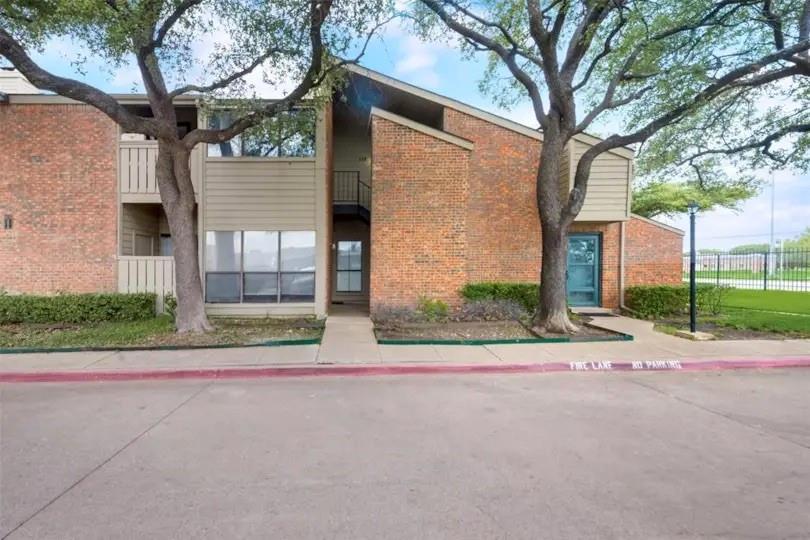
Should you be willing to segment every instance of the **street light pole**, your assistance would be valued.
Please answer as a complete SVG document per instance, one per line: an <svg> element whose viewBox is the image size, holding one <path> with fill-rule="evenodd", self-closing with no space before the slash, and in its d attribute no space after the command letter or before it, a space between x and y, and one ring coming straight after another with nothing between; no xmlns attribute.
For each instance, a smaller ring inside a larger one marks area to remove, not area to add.
<svg viewBox="0 0 810 540"><path fill-rule="evenodd" d="M696 216L699 206L696 202L690 202L688 206L688 210L690 221L690 333L696 333L696 327L697 309L696 302L696 241L695 237L696 221Z"/></svg>

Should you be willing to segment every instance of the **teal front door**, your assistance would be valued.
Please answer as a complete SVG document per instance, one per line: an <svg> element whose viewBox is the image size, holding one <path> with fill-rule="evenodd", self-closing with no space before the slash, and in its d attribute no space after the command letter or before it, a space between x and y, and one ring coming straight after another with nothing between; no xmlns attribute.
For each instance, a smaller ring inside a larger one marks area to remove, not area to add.
<svg viewBox="0 0 810 540"><path fill-rule="evenodd" d="M570 234L569 239L568 253L567 292L569 306L600 306L600 292L599 288L600 276L600 236L596 234Z"/></svg>

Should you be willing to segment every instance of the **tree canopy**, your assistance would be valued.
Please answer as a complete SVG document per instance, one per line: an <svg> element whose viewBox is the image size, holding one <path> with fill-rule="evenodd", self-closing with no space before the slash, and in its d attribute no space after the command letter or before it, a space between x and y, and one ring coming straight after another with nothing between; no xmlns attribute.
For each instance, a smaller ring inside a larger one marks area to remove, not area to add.
<svg viewBox="0 0 810 540"><path fill-rule="evenodd" d="M719 208L738 210L739 204L758 193L756 183L738 182L733 183L719 182L708 185L701 185L696 182L677 182L653 181L634 188L632 198L632 212L648 218L663 216L670 217L686 213L688 204L696 201L701 211L708 211Z"/></svg>

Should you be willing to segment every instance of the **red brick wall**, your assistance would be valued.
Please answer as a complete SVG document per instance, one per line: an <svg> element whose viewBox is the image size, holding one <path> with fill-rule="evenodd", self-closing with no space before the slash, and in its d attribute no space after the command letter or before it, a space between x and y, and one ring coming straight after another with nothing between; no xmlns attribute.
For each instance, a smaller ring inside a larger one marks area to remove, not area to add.
<svg viewBox="0 0 810 540"><path fill-rule="evenodd" d="M475 145L470 158L469 193L467 208L467 272L470 281L539 281L541 250L541 235L536 203L535 181L541 146L539 141L450 108L444 108L444 130L463 138L473 141Z"/></svg>
<svg viewBox="0 0 810 540"><path fill-rule="evenodd" d="M443 130L475 143L471 153L442 141L378 118L373 118L373 184L371 288L371 305L413 305L420 294L457 303L457 291L464 283L482 281L535 281L539 279L541 256L541 232L536 206L535 176L539 161L540 141L446 107ZM626 284L680 282L681 236L667 229L634 218L626 226ZM620 269L621 223L577 223L571 227L571 232L601 234L601 306L617 309L620 301ZM462 166L467 155L468 173Z"/></svg>
<svg viewBox="0 0 810 540"><path fill-rule="evenodd" d="M370 307L373 314L385 306L414 306L420 295L444 301L451 305L460 304L458 290L468 280L466 271L467 249L466 214L468 191L469 150L379 117L373 116L372 121L373 188L372 194Z"/></svg>
<svg viewBox="0 0 810 540"><path fill-rule="evenodd" d="M682 249L683 235L670 229L645 220L634 217L626 224L625 236L626 240L625 257L625 286L641 285L678 284L682 283Z"/></svg>
<svg viewBox="0 0 810 540"><path fill-rule="evenodd" d="M95 109L84 105L33 105L12 104L0 106L0 215L12 214L14 222L12 230L0 229L0 288L10 292L33 293L114 291L116 286L117 214L116 151L117 129L114 123Z"/></svg>

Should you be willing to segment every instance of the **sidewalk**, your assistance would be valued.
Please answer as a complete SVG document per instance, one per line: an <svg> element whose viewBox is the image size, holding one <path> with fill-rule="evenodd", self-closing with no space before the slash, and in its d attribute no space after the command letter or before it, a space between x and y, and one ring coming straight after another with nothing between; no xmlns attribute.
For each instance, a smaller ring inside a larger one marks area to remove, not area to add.
<svg viewBox="0 0 810 540"><path fill-rule="evenodd" d="M368 318L348 315L329 318L322 345L303 345L272 347L159 351L122 351L14 354L0 355L0 373L45 372L80 372L95 373L121 371L189 370L291 367L437 365L448 366L501 366L583 362L628 362L677 360L681 363L727 360L751 361L797 358L810 358L810 340L759 340L695 342L655 332L651 323L623 317L600 317L593 320L602 327L634 335L634 341L616 342L487 345L483 346L439 345L376 345Z"/></svg>

